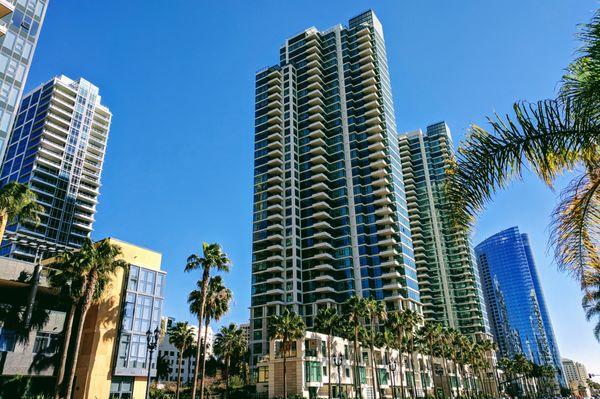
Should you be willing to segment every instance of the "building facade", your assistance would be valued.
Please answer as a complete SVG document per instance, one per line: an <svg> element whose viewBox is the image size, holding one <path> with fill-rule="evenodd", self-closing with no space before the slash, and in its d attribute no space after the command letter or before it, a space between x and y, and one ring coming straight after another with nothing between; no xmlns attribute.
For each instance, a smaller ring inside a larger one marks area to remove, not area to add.
<svg viewBox="0 0 600 399"><path fill-rule="evenodd" d="M143 399L145 395L148 367L146 332L160 326L164 296L165 274L161 269L161 254L109 237L110 242L118 246L122 252L121 258L129 264L125 269L118 269L101 298L89 309L84 323L75 375L74 399L95 398L128 399ZM11 397L10 380L19 375L31 381L32 393L53 394L56 381L54 361L60 358L66 317L69 305L57 297L58 292L50 286L47 276L53 265L52 259L44 262L44 266L0 256L0 397ZM151 375L156 375L156 350L151 362Z"/></svg>
<svg viewBox="0 0 600 399"><path fill-rule="evenodd" d="M479 275L468 234L460 231L452 225L448 212L444 186L448 162L455 159L450 131L445 121L427 126L426 133L419 130L400 135L399 143L408 209L424 317L426 321L435 322L469 335L489 334L487 315Z"/></svg>
<svg viewBox="0 0 600 399"><path fill-rule="evenodd" d="M169 365L170 370L169 375L160 382L166 382L177 381L179 358L179 351L169 340L169 334L168 329L159 346L158 355L163 357ZM187 350L182 356L181 383L185 384L192 381L196 365L196 352ZM212 355L213 351L214 334L210 325L207 330L206 341L207 339L207 356ZM198 327L194 325L190 325L194 335L194 342L197 342L198 334ZM177 322L173 318L169 318L169 322L166 327L173 325ZM204 325L201 329L201 339L204 339Z"/></svg>
<svg viewBox="0 0 600 399"><path fill-rule="evenodd" d="M565 383L562 365L551 322L549 318L527 235L520 233L517 226L502 231L488 238L475 247L477 261L481 276L493 334L499 349L501 357L511 357L520 352L536 364L553 366L557 373L557 380L563 387Z"/></svg>
<svg viewBox="0 0 600 399"><path fill-rule="evenodd" d="M591 397L591 394L588 382L589 376L587 369L584 364L563 357L562 363L566 381L569 387L575 394L575 392L581 396L586 397Z"/></svg>
<svg viewBox="0 0 600 399"><path fill-rule="evenodd" d="M389 311L405 308L420 309L420 299L401 169L401 165L382 25L371 10L351 19L347 27L337 25L325 31L310 28L286 41L280 50L280 64L259 71L256 76L255 147L251 326L250 349L253 368L268 349L267 318L286 307L302 315L310 329L318 306L338 306L354 294L384 301Z"/></svg>
<svg viewBox="0 0 600 399"><path fill-rule="evenodd" d="M101 102L98 88L84 79L72 80L65 76L59 76L31 91L22 100L0 173L0 186L13 181L28 185L37 195L38 201L45 211L40 215L41 223L36 227L24 221L8 226L7 230L13 238L28 237L53 245L57 244L71 248L78 248L91 233L99 195L101 175L112 114ZM4 240L0 255L26 260L33 260L34 256L31 249L9 240Z"/></svg>
<svg viewBox="0 0 600 399"><path fill-rule="evenodd" d="M49 0L0 0L0 160L2 159L6 149L12 127L17 111L41 30Z"/></svg>

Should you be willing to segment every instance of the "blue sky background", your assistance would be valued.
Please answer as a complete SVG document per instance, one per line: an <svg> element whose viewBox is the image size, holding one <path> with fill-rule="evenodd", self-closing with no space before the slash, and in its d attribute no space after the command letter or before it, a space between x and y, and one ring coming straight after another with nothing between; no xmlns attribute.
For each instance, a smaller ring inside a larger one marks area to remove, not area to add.
<svg viewBox="0 0 600 399"><path fill-rule="evenodd" d="M564 68L574 56L576 25L589 20L598 3L588 0L419 2L379 1L153 1L149 0L107 1L51 0L35 58L28 78L29 89L55 75L64 74L75 79L81 76L98 85L104 102L114 114L93 238L112 236L164 253L163 268L169 272L165 314L191 320L184 300L198 277L182 272L186 256L200 248L202 241L220 242L234 262L232 272L224 277L235 293L235 306L222 322L247 320L250 294L254 72L261 67L278 62L278 49L286 38L311 26L326 29L372 7L384 26L399 131L411 130L446 119L458 143L471 123L485 124L485 116L494 112L505 113L516 99L535 100L553 96ZM557 195L528 175L524 180L497 196L477 224L474 243L515 224L530 236L562 355L586 363L591 370L600 373L600 348L582 314L578 286L554 267L547 244L548 220Z"/></svg>

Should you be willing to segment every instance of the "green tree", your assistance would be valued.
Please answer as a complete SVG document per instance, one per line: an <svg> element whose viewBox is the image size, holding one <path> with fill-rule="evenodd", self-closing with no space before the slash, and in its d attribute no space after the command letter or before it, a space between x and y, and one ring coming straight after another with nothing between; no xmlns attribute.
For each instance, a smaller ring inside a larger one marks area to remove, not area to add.
<svg viewBox="0 0 600 399"><path fill-rule="evenodd" d="M210 278L206 298L206 306L204 314L204 336L202 342L202 368L200 392L200 398L204 398L204 387L206 357L208 342L207 338L208 330L211 320L217 321L229 310L229 306L233 296L232 291L224 286L221 276L215 276ZM202 304L202 284L199 280L197 283L197 289L192 291L188 296L188 303L192 314L199 315Z"/></svg>
<svg viewBox="0 0 600 399"><path fill-rule="evenodd" d="M328 398L332 399L332 390L331 373L332 355L331 351L332 341L332 337L336 332L342 322L341 317L335 307L327 307L319 309L315 318L314 323L316 331L327 335L327 356L329 360L328 375Z"/></svg>
<svg viewBox="0 0 600 399"><path fill-rule="evenodd" d="M215 354L221 357L225 366L225 380L226 384L225 393L225 398L228 397L230 389L229 383L230 379L231 360L242 352L246 352L248 343L244 337L244 331L234 323L232 323L227 326L222 326L215 338L214 349Z"/></svg>
<svg viewBox="0 0 600 399"><path fill-rule="evenodd" d="M582 41L579 56L568 66L556 98L535 103L520 102L513 104L514 115L503 118L498 116L488 119L492 129L491 133L476 125L471 126L467 139L459 146L457 162L448 167L448 183L446 189L455 224L465 229L470 227L475 217L498 190L505 188L514 180L521 178L523 169L529 169L551 188L559 175L574 170L576 175L562 193L559 202L552 215L550 240L555 250L554 255L560 269L568 271L581 283L582 288L586 293L591 277L600 275L600 253L598 246L600 239L600 25L600 12L597 11L591 22L584 26L579 36Z"/></svg>
<svg viewBox="0 0 600 399"><path fill-rule="evenodd" d="M363 325L364 318L368 316L366 304L364 299L357 296L352 296L344 304L346 311L346 318L353 329L354 362L354 371L355 393L358 398L362 398L362 391L360 377L360 368L361 358L359 350L359 330Z"/></svg>
<svg viewBox="0 0 600 399"><path fill-rule="evenodd" d="M587 320L589 321L595 318L598 319L594 327L593 332L597 340L600 340L600 273L589 277L584 297L582 303Z"/></svg>
<svg viewBox="0 0 600 399"><path fill-rule="evenodd" d="M197 270L202 270L202 277L200 281L200 303L198 307L196 315L198 318L198 325L201 326L204 320L204 316L209 279L211 269L228 272L231 265L231 262L227 255L222 250L219 244L213 243L214 244L202 243L202 256L198 254L193 254L189 256L184 271L189 272ZM201 334L198 334L196 361L196 365L192 385L192 399L196 398L198 375L201 353ZM201 380L201 390L203 392L204 380Z"/></svg>
<svg viewBox="0 0 600 399"><path fill-rule="evenodd" d="M406 314L402 311L392 313L388 316L388 320L387 324L389 328L396 336L396 347L399 351L399 365L400 383L401 395L403 399L405 398L405 394L404 379L405 375L404 368L404 352L406 351L407 347L405 332L408 326Z"/></svg>
<svg viewBox="0 0 600 399"><path fill-rule="evenodd" d="M65 397L70 397L73 387L75 371L77 364L82 333L87 312L92 305L101 299L117 269L127 267L127 262L119 258L121 254L121 249L107 239L94 243L87 238L80 249L63 253L58 256L52 266L58 270L57 275L53 277L56 281L62 280L67 284L72 284L72 293L78 293L74 318L77 322L74 328L74 341L66 346L71 348L71 366L66 372L64 380L66 386L63 393ZM58 275L64 273L63 277Z"/></svg>
<svg viewBox="0 0 600 399"><path fill-rule="evenodd" d="M306 327L302 317L286 308L280 315L272 315L269 321L269 336L273 339L282 341L280 350L283 358L283 397L287 399L287 355L291 347L291 343L303 337L305 333Z"/></svg>
<svg viewBox="0 0 600 399"><path fill-rule="evenodd" d="M36 225L40 223L39 214L44 212L44 208L36 202L37 198L36 194L26 185L16 182L11 182L0 188L0 243L1 245L5 229L8 223L14 223L18 218Z"/></svg>
<svg viewBox="0 0 600 399"><path fill-rule="evenodd" d="M169 338L169 342L177 348L178 352L178 366L177 371L176 394L176 399L179 399L180 391L182 367L182 360L184 356L184 352L194 344L194 335L192 329L187 322L178 322L168 330Z"/></svg>
<svg viewBox="0 0 600 399"><path fill-rule="evenodd" d="M423 321L421 315L415 311L406 308L403 312L405 316L406 325L405 332L407 336L408 340L409 359L412 371L412 390L414 397L417 397L416 378L415 353L415 333Z"/></svg>

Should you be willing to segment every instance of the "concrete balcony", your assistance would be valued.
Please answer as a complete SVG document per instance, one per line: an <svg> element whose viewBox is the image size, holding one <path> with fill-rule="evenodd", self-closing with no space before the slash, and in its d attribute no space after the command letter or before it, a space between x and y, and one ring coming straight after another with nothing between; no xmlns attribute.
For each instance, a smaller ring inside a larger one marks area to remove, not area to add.
<svg viewBox="0 0 600 399"><path fill-rule="evenodd" d="M322 155L316 155L318 156L313 156L311 159L311 163L315 164L323 164L327 163L327 162L326 158Z"/></svg>
<svg viewBox="0 0 600 399"><path fill-rule="evenodd" d="M330 208L329 204L323 201L318 201L320 202L315 202L312 204L312 208L315 209L319 210L322 209L326 209Z"/></svg>

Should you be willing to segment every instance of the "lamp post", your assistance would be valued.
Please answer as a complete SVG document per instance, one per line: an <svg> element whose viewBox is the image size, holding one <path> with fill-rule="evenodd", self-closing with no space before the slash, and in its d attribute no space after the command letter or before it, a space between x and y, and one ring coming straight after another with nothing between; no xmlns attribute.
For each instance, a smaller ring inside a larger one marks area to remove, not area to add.
<svg viewBox="0 0 600 399"><path fill-rule="evenodd" d="M151 381L151 369L152 355L158 344L159 339L160 331L157 326L153 333L150 329L146 332L147 344L147 351L149 352L148 361L148 367L147 384L145 398L148 399L149 397L149 393Z"/></svg>
<svg viewBox="0 0 600 399"><path fill-rule="evenodd" d="M396 399L395 384L394 374L397 369L397 363L395 359L391 359L388 366L390 371L391 384L392 392L392 399Z"/></svg>
<svg viewBox="0 0 600 399"><path fill-rule="evenodd" d="M341 378L341 367L343 360L343 356L341 352L338 352L336 356L335 353L332 357L333 361L337 368L338 374L338 395L339 399L342 399Z"/></svg>

